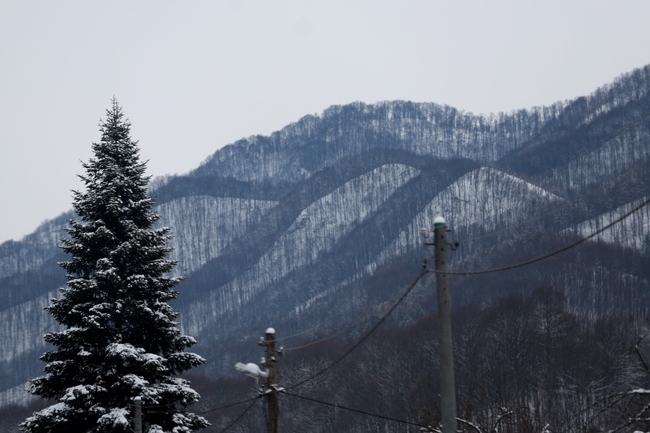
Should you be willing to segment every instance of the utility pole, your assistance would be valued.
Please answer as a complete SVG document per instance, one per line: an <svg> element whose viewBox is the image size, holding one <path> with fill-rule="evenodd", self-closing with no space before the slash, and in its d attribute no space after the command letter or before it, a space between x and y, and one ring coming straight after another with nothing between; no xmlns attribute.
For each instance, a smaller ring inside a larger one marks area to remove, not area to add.
<svg viewBox="0 0 650 433"><path fill-rule="evenodd" d="M268 400L268 433L279 433L279 407L278 394L279 390L278 385L278 378L276 354L275 346L276 340L276 334L274 328L268 328L266 331L266 361L268 369L268 375L267 382L268 388L266 392Z"/></svg>
<svg viewBox="0 0 650 433"><path fill-rule="evenodd" d="M266 356L262 358L260 364L267 367L267 371L262 371L256 364L252 363L244 364L239 362L235 364L235 369L251 377L256 379L256 383L259 378L267 378L266 389L260 388L260 396L265 395L268 400L268 415L267 424L269 433L279 433L279 409L278 392L285 392L284 388L279 387L278 382L277 362L276 355L282 356L284 351L283 346L276 351L275 347L276 341L276 334L273 328L266 329L266 336L259 339L259 345L267 347L265 351Z"/></svg>
<svg viewBox="0 0 650 433"><path fill-rule="evenodd" d="M136 396L133 401L134 401L135 408L134 425L135 423L134 429L135 433L142 433L142 400L140 396Z"/></svg>
<svg viewBox="0 0 650 433"><path fill-rule="evenodd" d="M434 219L435 245L436 285L438 310L438 330L439 336L441 400L442 433L457 433L456 410L456 402L454 376L451 321L451 305L448 280L446 223L443 217L439 216Z"/></svg>

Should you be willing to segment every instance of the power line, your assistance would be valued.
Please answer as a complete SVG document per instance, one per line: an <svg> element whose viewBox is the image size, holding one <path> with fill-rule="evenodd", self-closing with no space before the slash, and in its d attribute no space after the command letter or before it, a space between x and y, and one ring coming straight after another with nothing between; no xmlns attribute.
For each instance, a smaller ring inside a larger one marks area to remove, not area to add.
<svg viewBox="0 0 650 433"><path fill-rule="evenodd" d="M233 426L248 413L248 412L256 403L259 397L255 397L251 404L234 420L226 427L222 430L221 431L220 433L224 433L228 430Z"/></svg>
<svg viewBox="0 0 650 433"><path fill-rule="evenodd" d="M313 331L321 326L320 322L319 324L314 325L313 327L301 332L296 333L276 340L276 342L279 342L302 335L306 334ZM288 350L290 349L286 349L284 350Z"/></svg>
<svg viewBox="0 0 650 433"><path fill-rule="evenodd" d="M202 415L213 412L218 411L232 407L252 401L256 400L260 397L259 396L255 396L257 397L254 397L239 401L222 406L202 412L198 412L195 414L199 415Z"/></svg>
<svg viewBox="0 0 650 433"><path fill-rule="evenodd" d="M324 337L317 339L319 340L310 341L300 345L292 347L285 347L283 351L287 352L295 350L298 350L328 341L349 331L362 324L370 318L374 314L370 312L363 317L355 321L351 324L342 328L340 328L332 333ZM297 336L302 335L324 326L324 323L320 323L305 331L286 337L276 340L280 341Z"/></svg>
<svg viewBox="0 0 650 433"><path fill-rule="evenodd" d="M330 403L315 399L286 392L287 395L298 398L324 405L353 412L377 418L414 426L427 428L428 426L412 422L377 414L372 413L365 411L348 407L342 405Z"/></svg>
<svg viewBox="0 0 650 433"><path fill-rule="evenodd" d="M364 322L371 315L369 314L361 319L356 321L352 324L326 337L297 346L283 349L286 351L290 351L297 350L317 344L324 342L343 334L347 332Z"/></svg>
<svg viewBox="0 0 650 433"><path fill-rule="evenodd" d="M646 199L645 201L622 216L598 230L587 236L571 244L552 252L527 261L507 266L485 270L471 271L454 271L444 272L448 275L476 275L499 272L525 266L540 261L566 251L579 245L596 236L622 221L634 213L638 211L650 203L650 199ZM427 272L436 273L436 270L427 269Z"/></svg>
<svg viewBox="0 0 650 433"><path fill-rule="evenodd" d="M417 284L423 276L427 274L426 268L422 270L422 271L406 290L398 300L380 320L361 338L355 344L332 363L306 379L303 380L285 388L288 390L298 387L314 379L329 370L340 362L351 353L365 341L386 319L401 303Z"/></svg>
<svg viewBox="0 0 650 433"><path fill-rule="evenodd" d="M356 324L351 327L346 328L342 331L335 333L327 337L322 338L318 340L312 341L308 343L294 347L290 348L286 348L283 350L287 351L290 351L297 350L312 346L313 345L319 344L332 339L340 335L341 335L350 329L357 325Z"/></svg>

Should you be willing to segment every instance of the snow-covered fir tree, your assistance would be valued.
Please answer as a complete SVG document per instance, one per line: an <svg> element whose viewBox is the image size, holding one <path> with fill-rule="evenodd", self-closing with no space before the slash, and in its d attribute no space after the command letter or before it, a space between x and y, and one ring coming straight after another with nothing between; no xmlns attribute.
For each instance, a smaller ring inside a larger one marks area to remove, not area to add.
<svg viewBox="0 0 650 433"><path fill-rule="evenodd" d="M193 338L182 334L175 321L177 315L168 302L179 295L173 288L181 280L167 276L175 263L166 259L168 252L169 229L152 229L158 217L152 210L154 199L146 194L149 177L145 176L145 163L140 162L137 143L130 139L130 124L114 98L105 121L100 122L101 142L93 144L94 157L84 165L86 173L80 177L85 185L85 192L75 191L73 206L81 221L70 220L67 232L70 238L63 241L61 249L73 257L60 265L67 271L68 282L59 299L54 299L47 310L63 327L63 331L47 333L44 338L57 348L42 355L41 359L46 362L45 375L31 381L30 393L58 402L26 419L20 426L26 432L127 432L133 429L134 397L141 396L144 411L143 432L191 432L210 425L204 418L185 410L200 397L179 374L203 363L205 359L184 350L196 343Z"/></svg>

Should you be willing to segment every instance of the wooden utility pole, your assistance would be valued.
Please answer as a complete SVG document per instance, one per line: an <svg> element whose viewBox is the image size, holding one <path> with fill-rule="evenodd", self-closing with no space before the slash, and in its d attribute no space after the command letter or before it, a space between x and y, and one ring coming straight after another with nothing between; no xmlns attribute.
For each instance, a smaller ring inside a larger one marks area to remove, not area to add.
<svg viewBox="0 0 650 433"><path fill-rule="evenodd" d="M268 433L279 433L279 412L278 389L278 378L276 352L275 348L276 338L275 330L269 327L266 331L266 360L269 374L267 380L268 389L266 389L268 401Z"/></svg>
<svg viewBox="0 0 650 433"><path fill-rule="evenodd" d="M441 400L442 433L457 433L456 410L456 404L451 325L451 305L448 280L446 225L444 218L437 216L434 221L435 244L436 286L438 310L438 330L439 336Z"/></svg>

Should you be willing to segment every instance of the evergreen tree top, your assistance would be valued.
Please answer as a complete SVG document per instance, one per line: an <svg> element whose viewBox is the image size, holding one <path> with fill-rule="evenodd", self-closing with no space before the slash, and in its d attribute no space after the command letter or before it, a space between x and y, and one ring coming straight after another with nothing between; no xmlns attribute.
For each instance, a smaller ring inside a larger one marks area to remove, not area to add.
<svg viewBox="0 0 650 433"><path fill-rule="evenodd" d="M159 218L150 211L155 200L147 195L147 187L151 177L145 176L146 163L140 162L138 144L130 138L130 121L124 117L122 109L114 97L111 109L106 109L106 120L100 122L101 141L92 145L94 155L88 162L83 164L87 174L79 176L86 187L86 193L74 191L73 207L81 219L88 222L101 220L119 233L123 230L117 226L120 221L133 221L139 228L148 228Z"/></svg>
<svg viewBox="0 0 650 433"><path fill-rule="evenodd" d="M122 141L131 142L130 137L130 129L131 125L129 120L124 118L123 111L115 97L112 100L112 107L106 110L106 121L100 121L100 130L102 133L102 142L120 142Z"/></svg>

